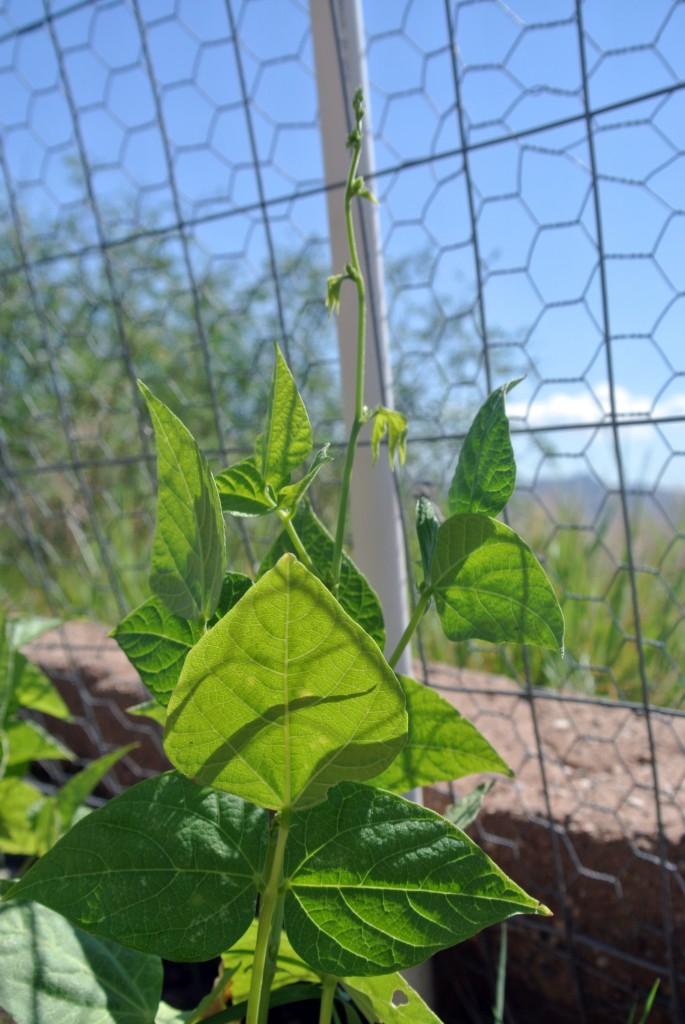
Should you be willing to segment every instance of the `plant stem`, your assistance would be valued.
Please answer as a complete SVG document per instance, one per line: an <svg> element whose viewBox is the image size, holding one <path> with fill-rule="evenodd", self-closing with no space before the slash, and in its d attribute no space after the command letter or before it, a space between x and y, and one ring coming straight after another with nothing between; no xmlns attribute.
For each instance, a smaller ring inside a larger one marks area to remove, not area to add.
<svg viewBox="0 0 685 1024"><path fill-rule="evenodd" d="M276 509L276 513L285 528L299 558L308 570L318 576L318 574L312 561L292 521L292 514L286 512L282 509Z"/></svg>
<svg viewBox="0 0 685 1024"><path fill-rule="evenodd" d="M505 992L507 961L507 925L505 921L500 927L500 945L496 984L496 996L495 1005L493 1008L493 1024L504 1024Z"/></svg>
<svg viewBox="0 0 685 1024"><path fill-rule="evenodd" d="M327 976L323 979L322 990L322 995L320 1005L319 1024L331 1024L332 1015L335 993L337 985L337 978L331 976Z"/></svg>
<svg viewBox="0 0 685 1024"><path fill-rule="evenodd" d="M416 629L428 606L432 593L431 589L427 588L421 594L409 622L392 654L388 659L388 663L393 669Z"/></svg>
<svg viewBox="0 0 685 1024"><path fill-rule="evenodd" d="M338 588L350 486L357 441L361 429L365 422L363 397L364 385L366 329L366 301L364 280L361 270L355 236L352 209L352 200L356 194L354 188L361 151L362 140L361 125L363 109L360 97L355 96L355 111L357 119L357 128L350 136L349 142L352 152L345 193L345 215L350 257L350 262L346 269L348 276L355 282L357 290L357 351L354 418L351 426L344 468L338 517L331 571L332 576L331 591L336 594Z"/></svg>
<svg viewBox="0 0 685 1024"><path fill-rule="evenodd" d="M274 972L267 964L267 956L275 961L280 930L275 935L274 920L282 911L283 898L282 887L282 871L286 842L290 824L291 810L283 810L276 828L277 832L269 876L260 907L258 930L253 963L247 1013L245 1024L263 1024L267 1019L270 990ZM276 942L275 953L272 946L274 938Z"/></svg>

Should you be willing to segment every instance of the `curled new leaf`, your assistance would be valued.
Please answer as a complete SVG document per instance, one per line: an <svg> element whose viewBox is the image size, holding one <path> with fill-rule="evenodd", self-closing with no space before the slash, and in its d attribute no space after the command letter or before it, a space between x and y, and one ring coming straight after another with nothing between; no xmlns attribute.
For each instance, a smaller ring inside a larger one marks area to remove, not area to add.
<svg viewBox="0 0 685 1024"><path fill-rule="evenodd" d="M379 407L374 411L371 444L374 464L377 460L381 442L387 431L388 439L388 454L390 469L394 468L395 456L399 457L400 464L404 464L406 453L407 423L406 417L402 413L383 407Z"/></svg>
<svg viewBox="0 0 685 1024"><path fill-rule="evenodd" d="M424 587L430 582L432 561L436 543L439 524L433 505L427 497L422 495L417 501L416 512L416 530L419 544L424 575Z"/></svg>

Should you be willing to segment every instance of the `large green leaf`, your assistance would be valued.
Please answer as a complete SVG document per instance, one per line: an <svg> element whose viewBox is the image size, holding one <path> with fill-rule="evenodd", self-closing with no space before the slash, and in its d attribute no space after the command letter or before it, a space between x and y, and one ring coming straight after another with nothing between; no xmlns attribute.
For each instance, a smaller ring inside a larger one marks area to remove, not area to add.
<svg viewBox="0 0 685 1024"><path fill-rule="evenodd" d="M42 906L21 903L0 908L0 1004L21 1024L150 1024L154 1020L162 989L163 970L160 958L127 949L116 943L94 937L72 926L65 918Z"/></svg>
<svg viewBox="0 0 685 1024"><path fill-rule="evenodd" d="M227 468L215 477L216 484L223 512L238 516L251 517L265 515L274 510L276 502L268 493L266 484L253 458L249 457Z"/></svg>
<svg viewBox="0 0 685 1024"><path fill-rule="evenodd" d="M407 702L409 725L407 743L398 756L383 772L369 782L373 785L399 793L441 781L449 781L483 771L495 772L511 776L512 772L481 733L444 698L429 687L402 675L397 675Z"/></svg>
<svg viewBox="0 0 685 1024"><path fill-rule="evenodd" d="M179 961L203 961L231 945L248 927L254 915L258 880L266 854L267 814L232 795L201 787L174 772L143 781L80 821L16 884L8 895L37 901L59 912L81 928L136 949Z"/></svg>
<svg viewBox="0 0 685 1024"><path fill-rule="evenodd" d="M124 618L111 633L139 674L143 682L161 704L166 705L178 678L188 652L204 633L200 625L173 614L159 598L152 597Z"/></svg>
<svg viewBox="0 0 685 1024"><path fill-rule="evenodd" d="M191 651L169 703L164 748L172 763L189 776L269 808L304 807L323 801L329 788L344 779L363 780L377 773L393 760L405 742L407 722L402 691L374 641L342 609L321 582L290 554L286 554Z"/></svg>
<svg viewBox="0 0 685 1024"><path fill-rule="evenodd" d="M354 783L344 783L332 790L326 803L295 815L289 832L285 869L288 885L285 908L285 927L294 949L314 970L338 976L382 974L416 965L440 949L459 943L484 928L521 912L550 913L506 876L466 835L436 813L390 793Z"/></svg>
<svg viewBox="0 0 685 1024"><path fill-rule="evenodd" d="M338 599L344 610L374 639L382 650L385 643L385 633L382 609L376 593L348 556L343 553L338 594ZM325 580L331 566L335 542L326 528L316 516L308 502L304 500L292 521L297 532L316 568L318 575ZM259 571L259 576L274 566L283 553L295 551L287 532L283 531L265 557Z"/></svg>
<svg viewBox="0 0 685 1024"><path fill-rule="evenodd" d="M557 651L563 648L563 618L557 598L542 568L524 541L512 530L500 522L480 514L456 514L439 527L431 572L431 586L444 632L450 640L479 639L494 642L531 643Z"/></svg>
<svg viewBox="0 0 685 1024"><path fill-rule="evenodd" d="M268 406L265 431L257 440L255 448L255 461L263 481L277 489L291 472L306 460L312 450L312 430L306 410L289 369L279 347L275 345L275 364Z"/></svg>
<svg viewBox="0 0 685 1024"><path fill-rule="evenodd" d="M219 600L225 565L225 532L219 497L211 471L191 434L179 419L139 381L140 389L146 401L154 425L157 450L158 484L157 519L152 551L150 583L153 592L163 600L171 612L180 617L202 623L210 618Z"/></svg>
<svg viewBox="0 0 685 1024"><path fill-rule="evenodd" d="M341 979L340 984L367 1018L373 1024L441 1024L439 1019L426 1004L420 996L398 972L374 977L349 977Z"/></svg>
<svg viewBox="0 0 685 1024"><path fill-rule="evenodd" d="M510 436L509 423L505 409L505 396L522 378L508 382L492 392L477 414L465 439L448 495L450 513L480 513L490 516L495 516L502 511L514 490L516 479L516 466Z"/></svg>

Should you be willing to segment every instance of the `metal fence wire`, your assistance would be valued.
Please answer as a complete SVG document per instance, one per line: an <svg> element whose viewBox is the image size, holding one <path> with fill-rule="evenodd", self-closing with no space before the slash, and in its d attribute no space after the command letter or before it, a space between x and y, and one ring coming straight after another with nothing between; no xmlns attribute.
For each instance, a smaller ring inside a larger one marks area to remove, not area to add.
<svg viewBox="0 0 685 1024"><path fill-rule="evenodd" d="M492 387L523 375L508 401L520 474L508 518L542 558L563 604L568 626L566 657L444 643L427 619L416 650L418 674L447 693L502 751L518 779L495 784L476 827L480 840L500 864L555 910L550 922L515 918L509 925L507 1021L625 1021L656 978L662 979L652 1021L685 1021L683 860L685 624L685 5L682 1L554 0L546 5L523 0L363 0L370 100L385 271L385 297L396 403L410 418L409 454L400 483L408 525L417 493L443 500L469 418ZM330 266L326 195L341 183L325 181L309 7L298 0L6 0L0 4L0 430L1 484L0 597L14 610L114 622L143 598L154 515L154 441L134 382L138 376L183 418L217 468L251 449L268 385L274 338L283 346L309 407L318 439L341 443L338 346L321 301ZM436 958L435 981L447 1021L489 1020L499 931ZM251 530L229 526L232 565L249 569L271 540L267 528ZM334 471L314 495L323 518L337 491ZM92 731L98 697L83 691L83 722ZM428 798L443 807L449 791Z"/></svg>

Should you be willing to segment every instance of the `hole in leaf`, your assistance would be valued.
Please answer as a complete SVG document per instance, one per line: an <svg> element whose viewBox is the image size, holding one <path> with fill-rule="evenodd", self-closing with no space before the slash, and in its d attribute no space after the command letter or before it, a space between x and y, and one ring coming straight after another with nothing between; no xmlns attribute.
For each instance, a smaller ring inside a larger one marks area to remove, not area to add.
<svg viewBox="0 0 685 1024"><path fill-rule="evenodd" d="M396 989L393 994L391 1000L393 1007L398 1007L406 1005L410 1002L406 994L402 990Z"/></svg>

